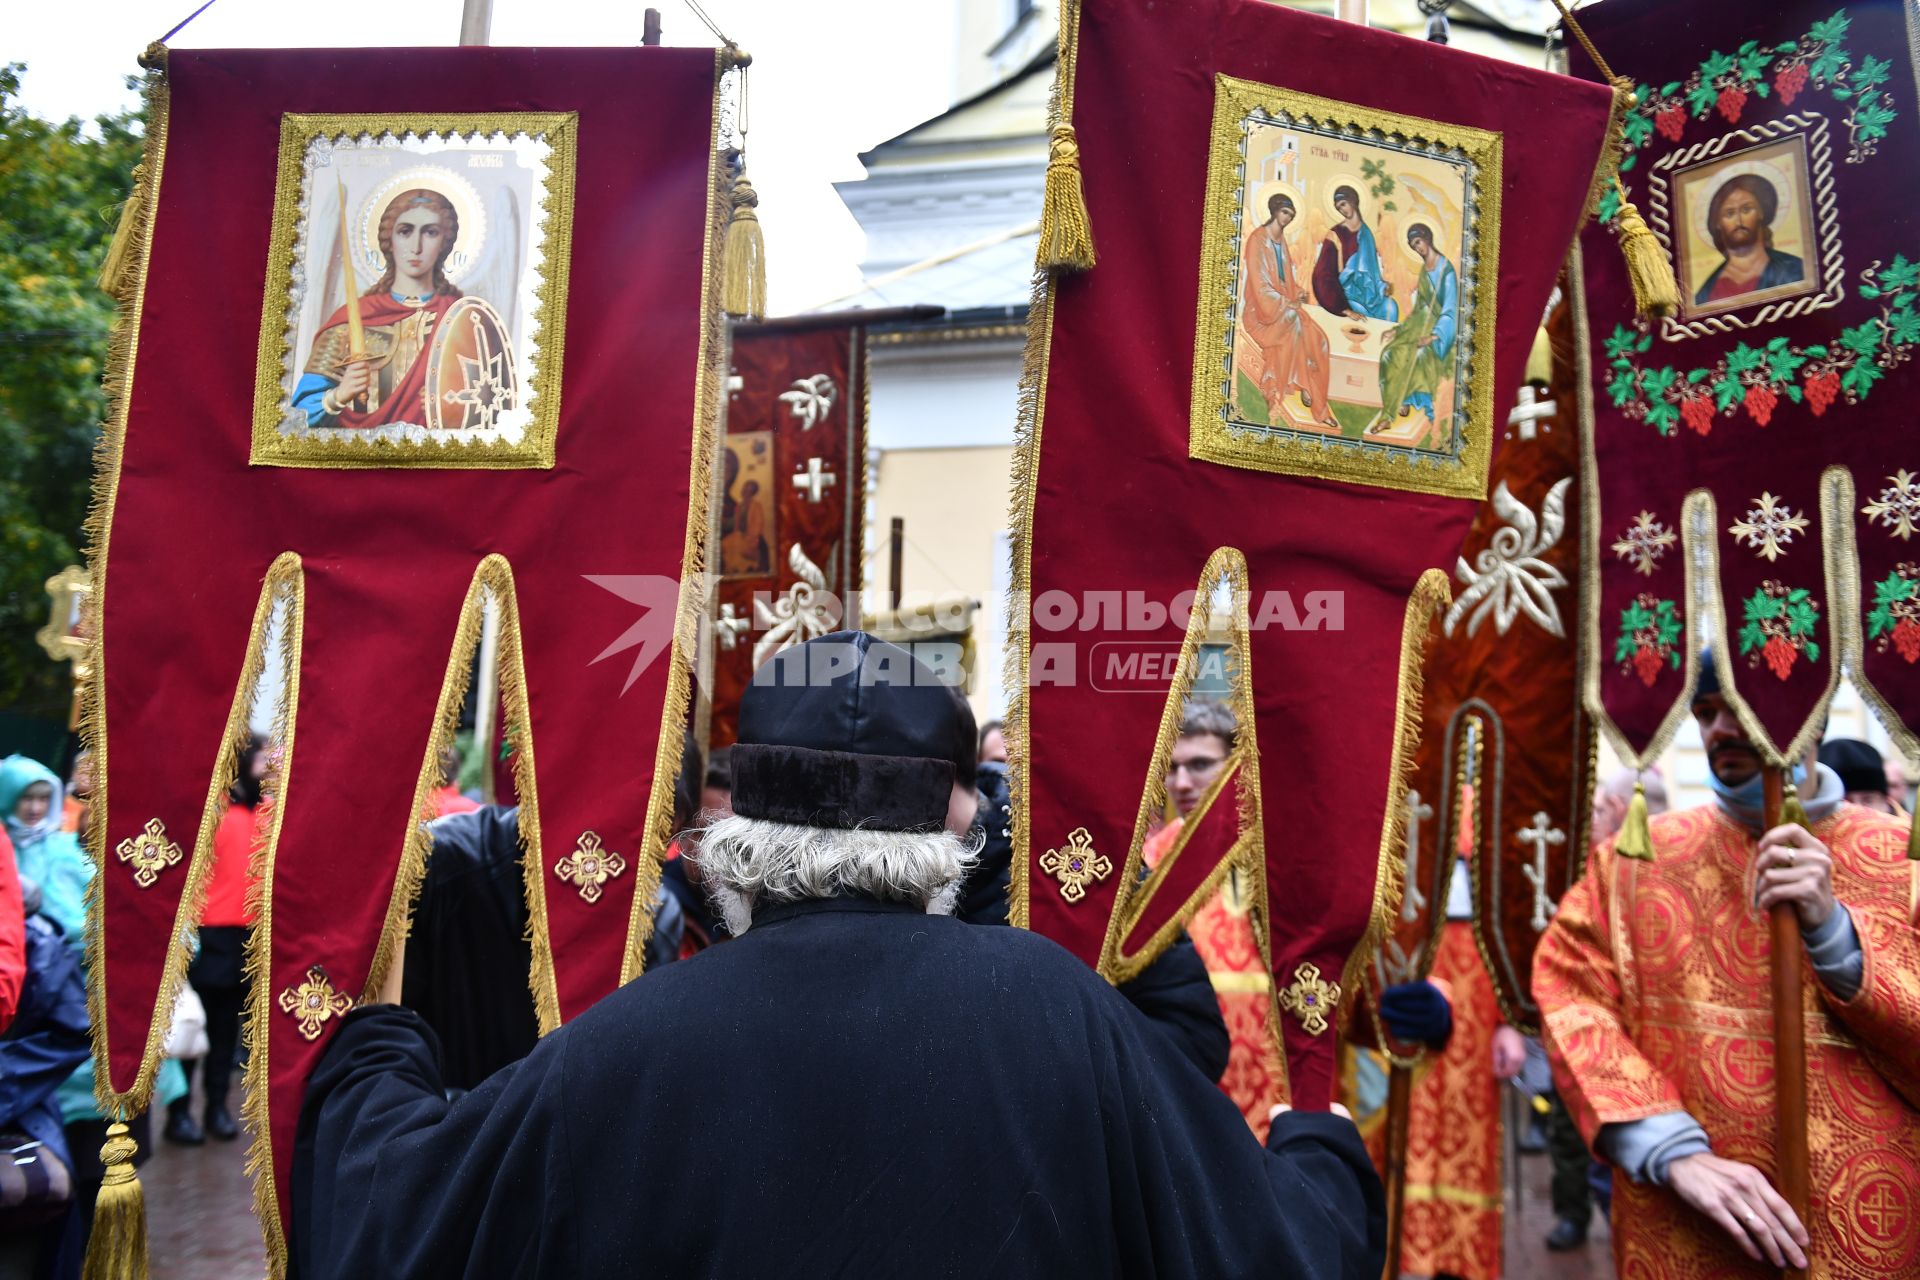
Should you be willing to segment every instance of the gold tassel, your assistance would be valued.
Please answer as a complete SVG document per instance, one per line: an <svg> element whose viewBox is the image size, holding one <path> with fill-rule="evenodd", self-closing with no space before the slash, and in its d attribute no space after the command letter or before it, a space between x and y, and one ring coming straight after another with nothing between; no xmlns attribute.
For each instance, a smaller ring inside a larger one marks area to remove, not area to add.
<svg viewBox="0 0 1920 1280"><path fill-rule="evenodd" d="M1053 126L1050 136L1050 153L1046 172L1038 257L1042 269L1081 271L1095 266L1096 253L1083 191L1077 139L1072 125L1063 122Z"/></svg>
<svg viewBox="0 0 1920 1280"><path fill-rule="evenodd" d="M132 1162L137 1146L124 1123L111 1123L101 1153L104 1175L82 1269L82 1280L148 1280L148 1253L143 1193Z"/></svg>
<svg viewBox="0 0 1920 1280"><path fill-rule="evenodd" d="M144 163L135 165L133 173L133 193L123 203L118 223L97 277L99 287L111 296L119 297L128 265L128 258L133 242L133 233L139 215L144 167Z"/></svg>
<svg viewBox="0 0 1920 1280"><path fill-rule="evenodd" d="M731 195L731 207L724 250L723 307L727 314L736 318L759 320L766 315L765 251L763 236L756 211L758 196L743 171L734 180Z"/></svg>
<svg viewBox="0 0 1920 1280"><path fill-rule="evenodd" d="M1781 819L1783 824L1798 825L1804 829L1810 829L1810 820L1798 793L1790 779L1786 785L1786 794L1782 802Z"/></svg>
<svg viewBox="0 0 1920 1280"><path fill-rule="evenodd" d="M1620 198L1617 229L1637 312L1642 318L1655 319L1675 313L1680 303L1678 287L1672 268L1660 243L1615 178L1615 185Z"/></svg>
<svg viewBox="0 0 1920 1280"><path fill-rule="evenodd" d="M1621 856L1650 861L1653 857L1648 806L1643 787L1637 780L1635 790L1615 844L1615 853Z"/></svg>

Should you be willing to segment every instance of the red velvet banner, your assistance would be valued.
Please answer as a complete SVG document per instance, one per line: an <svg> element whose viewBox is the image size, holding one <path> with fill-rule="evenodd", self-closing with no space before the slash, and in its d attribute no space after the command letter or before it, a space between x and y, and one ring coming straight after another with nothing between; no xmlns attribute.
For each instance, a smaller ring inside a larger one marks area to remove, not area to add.
<svg viewBox="0 0 1920 1280"><path fill-rule="evenodd" d="M1696 656L1711 638L1729 700L1775 763L1815 743L1842 665L1850 665L1909 752L1917 744L1906 726L1920 706L1920 556L1914 551L1920 468L1895 429L1920 388L1912 357L1920 346L1920 221L1910 191L1920 156L1915 10L1894 0L1750 5L1731 0L1696 0L1683 25L1657 0L1613 0L1581 11L1581 22L1614 71L1637 81L1639 104L1627 118L1626 189L1672 260L1681 293L1679 315L1640 324L1609 228L1597 224L1585 238L1598 528L1587 570L1597 584L1588 698L1628 755L1657 756L1686 710ZM1707 617L1690 605L1689 574L1699 578ZM1598 74L1575 48L1577 73Z"/></svg>
<svg viewBox="0 0 1920 1280"><path fill-rule="evenodd" d="M505 715L516 749L536 939L535 1001L549 1027L615 987L644 938L681 739L693 625L680 606L701 568L718 348L710 248L719 242L712 149L718 64L713 51L448 49L174 53L155 77L116 375L123 383L104 451L94 576L102 609L92 735L102 766L94 836L101 867L92 974L102 1087L129 1113L145 1105L200 895L270 605L286 616L284 743L272 785L277 823L259 857L249 1093L270 1254L283 1265L282 1199L305 1078L342 1012L376 985L399 944L427 846L421 820L473 657L483 588L501 605Z"/></svg>
<svg viewBox="0 0 1920 1280"><path fill-rule="evenodd" d="M1257 879L1255 930L1266 944L1294 1102L1324 1108L1333 1082L1334 1023L1398 900L1397 815L1416 722L1419 649L1434 610L1446 604L1444 574L1485 492L1486 469L1558 270L1593 187L1612 97L1577 81L1249 0L1216 0L1174 7L1091 0L1082 9L1071 111L1099 264L1053 281L1037 305L1015 515L1016 786L1016 916L1119 979L1135 971L1236 860ZM1213 679L1241 714L1242 743L1208 807L1188 820L1188 843L1138 888L1139 854L1186 692Z"/></svg>
<svg viewBox="0 0 1920 1280"><path fill-rule="evenodd" d="M1532 953L1556 906L1584 868L1594 732L1578 697L1580 487L1575 336L1570 293L1558 289L1546 325L1553 355L1548 379L1522 390L1494 465L1494 492L1477 513L1454 566L1455 598L1426 657L1422 736L1406 801L1407 886L1393 931L1376 962L1375 981L1384 986L1425 976L1446 920L1455 858L1466 855L1472 872L1472 931L1505 1022L1532 1033L1539 1015L1530 993Z"/></svg>
<svg viewBox="0 0 1920 1280"><path fill-rule="evenodd" d="M721 500L711 742L716 747L735 741L740 698L759 663L782 649L839 628L843 607L858 591L863 557L866 407L865 330L842 323L809 327L797 319L736 326L733 333L732 374L721 463Z"/></svg>

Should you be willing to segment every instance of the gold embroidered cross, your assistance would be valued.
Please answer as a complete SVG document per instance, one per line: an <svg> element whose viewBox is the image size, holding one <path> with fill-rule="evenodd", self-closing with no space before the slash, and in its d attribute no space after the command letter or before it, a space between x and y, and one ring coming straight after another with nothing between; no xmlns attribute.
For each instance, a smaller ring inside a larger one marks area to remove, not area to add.
<svg viewBox="0 0 1920 1280"><path fill-rule="evenodd" d="M1330 1018L1336 1010L1341 991L1338 983L1325 981L1316 965L1302 964L1296 969L1293 982L1279 994L1279 1002L1282 1008L1299 1018L1308 1034L1318 1036L1328 1028Z"/></svg>
<svg viewBox="0 0 1920 1280"><path fill-rule="evenodd" d="M609 880L622 874L627 866L625 859L616 852L604 848L596 833L588 831L580 837L575 851L562 858L555 866L556 875L577 887L581 897L588 903L595 903L602 895L602 886Z"/></svg>
<svg viewBox="0 0 1920 1280"><path fill-rule="evenodd" d="M1065 849L1048 849L1038 861L1042 871L1057 878L1062 883L1062 896L1070 903L1077 903L1084 897L1089 883L1106 879L1113 869L1109 858L1094 851L1090 834L1086 828L1080 827L1070 833Z"/></svg>
<svg viewBox="0 0 1920 1280"><path fill-rule="evenodd" d="M162 871L177 864L183 855L180 846L167 838L163 823L157 818L148 821L140 835L122 841L116 847L116 854L120 860L133 866L135 883L142 888L152 887Z"/></svg>
<svg viewBox="0 0 1920 1280"><path fill-rule="evenodd" d="M278 1008L297 1019L302 1036L309 1041L317 1039L325 1022L336 1016L343 1016L354 1008L354 1002L352 998L334 988L322 969L318 965L308 968L305 981L281 992L278 998Z"/></svg>

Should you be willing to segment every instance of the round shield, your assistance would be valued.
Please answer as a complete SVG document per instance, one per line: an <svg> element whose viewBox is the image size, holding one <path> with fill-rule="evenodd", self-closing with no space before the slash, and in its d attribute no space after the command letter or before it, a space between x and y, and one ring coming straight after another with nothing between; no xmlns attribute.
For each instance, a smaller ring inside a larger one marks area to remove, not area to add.
<svg viewBox="0 0 1920 1280"><path fill-rule="evenodd" d="M456 301L441 318L430 342L424 391L426 424L431 430L497 430L502 416L517 407L519 399L518 373L505 322L486 301L469 295Z"/></svg>

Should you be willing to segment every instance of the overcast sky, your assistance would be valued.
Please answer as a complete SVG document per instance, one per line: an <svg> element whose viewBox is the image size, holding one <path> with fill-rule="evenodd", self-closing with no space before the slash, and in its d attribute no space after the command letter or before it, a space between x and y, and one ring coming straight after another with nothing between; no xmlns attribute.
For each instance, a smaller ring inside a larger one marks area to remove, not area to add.
<svg viewBox="0 0 1920 1280"><path fill-rule="evenodd" d="M705 0L704 8L727 35L752 54L749 171L757 189L769 256L770 312L799 311L857 289L863 237L830 184L863 174L856 155L950 105L956 22L954 0ZM5 0L0 17L0 58L27 63L22 104L40 116L91 116L131 105L135 97L122 84L141 50L194 9L200 0L76 0L50 4ZM318 6L275 0L219 0L170 42L176 48L456 44L461 0L330 0ZM638 44L645 5L607 0L494 0L492 44L576 46ZM681 0L658 0L668 45L712 45L713 39Z"/></svg>

